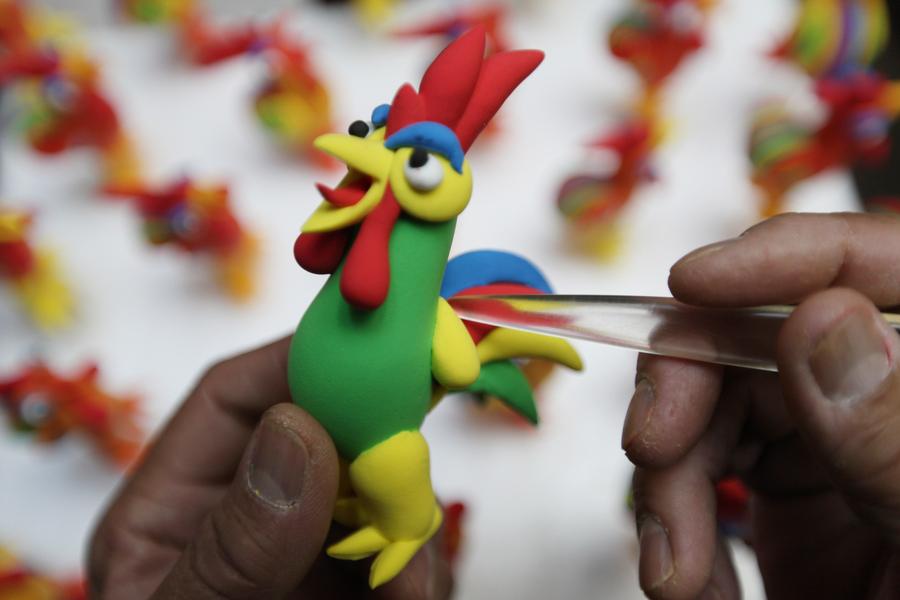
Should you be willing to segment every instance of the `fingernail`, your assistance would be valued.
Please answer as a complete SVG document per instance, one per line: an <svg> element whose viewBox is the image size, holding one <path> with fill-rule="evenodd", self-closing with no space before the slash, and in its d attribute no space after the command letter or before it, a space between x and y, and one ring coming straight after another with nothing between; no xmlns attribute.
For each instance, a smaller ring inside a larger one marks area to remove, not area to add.
<svg viewBox="0 0 900 600"><path fill-rule="evenodd" d="M646 517L641 523L639 531L639 540L640 580L645 590L652 590L658 588L671 578L674 572L674 567L671 548L667 533L656 517Z"/></svg>
<svg viewBox="0 0 900 600"><path fill-rule="evenodd" d="M653 413L655 394L653 386L649 379L642 377L637 383L626 414L621 443L624 450L628 448L647 426Z"/></svg>
<svg viewBox="0 0 900 600"><path fill-rule="evenodd" d="M731 245L736 240L729 239L699 248L689 253L680 259L676 264L683 265L707 257L720 251L724 248Z"/></svg>
<svg viewBox="0 0 900 600"><path fill-rule="evenodd" d="M809 364L814 377L824 396L833 402L844 403L857 401L870 396L881 386L891 370L891 364L888 358L885 341L881 329L871 315L852 311L823 337L810 355Z"/></svg>
<svg viewBox="0 0 900 600"><path fill-rule="evenodd" d="M308 452L304 443L297 435L275 422L264 420L256 437L250 460L248 474L248 484L252 492L261 499L277 507L286 508L296 503L302 493L305 471L308 461Z"/></svg>

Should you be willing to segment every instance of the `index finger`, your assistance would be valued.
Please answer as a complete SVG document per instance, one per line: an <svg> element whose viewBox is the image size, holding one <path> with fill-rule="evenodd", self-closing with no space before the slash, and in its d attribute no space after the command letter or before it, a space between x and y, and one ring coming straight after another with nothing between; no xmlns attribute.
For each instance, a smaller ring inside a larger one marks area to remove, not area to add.
<svg viewBox="0 0 900 600"><path fill-rule="evenodd" d="M731 307L771 304L795 304L814 293L835 286L849 287L858 291L882 308L900 304L900 221L893 217L845 213L829 214L788 214L777 216L749 229L740 237L701 248L685 256L672 267L668 285L675 297L684 302L697 305Z"/></svg>

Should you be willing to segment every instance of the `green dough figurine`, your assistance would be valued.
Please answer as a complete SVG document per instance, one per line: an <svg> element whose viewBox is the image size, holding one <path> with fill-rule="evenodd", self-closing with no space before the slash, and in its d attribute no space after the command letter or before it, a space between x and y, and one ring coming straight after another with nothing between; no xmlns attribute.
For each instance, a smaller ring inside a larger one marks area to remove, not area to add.
<svg viewBox="0 0 900 600"><path fill-rule="evenodd" d="M331 275L299 323L291 347L288 375L294 401L315 417L330 434L347 467L334 519L357 530L327 550L332 557L353 560L375 556L369 582L375 588L397 575L441 524L442 514L431 486L428 446L418 431L427 413L447 391L470 391L498 396L529 419L537 420L531 389L516 360L542 359L581 369L579 357L567 342L555 338L461 322L445 298L461 293L543 293L550 290L540 273L525 260L496 250L469 254L447 263L457 217L465 208L472 193L472 175L464 154L508 96L543 60L539 51L503 52L484 59L485 33L480 27L463 34L439 55L424 75L418 93L410 84L400 88L391 105L376 107L370 122L354 121L347 135L325 134L314 145L347 164L349 171L337 188L318 186L324 201L305 224L294 248L298 263L308 271Z"/></svg>

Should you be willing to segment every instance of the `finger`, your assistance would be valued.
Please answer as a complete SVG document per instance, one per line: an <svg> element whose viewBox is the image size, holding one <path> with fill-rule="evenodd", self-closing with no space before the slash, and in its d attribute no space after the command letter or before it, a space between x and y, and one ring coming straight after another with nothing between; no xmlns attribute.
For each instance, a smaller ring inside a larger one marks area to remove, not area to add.
<svg viewBox="0 0 900 600"><path fill-rule="evenodd" d="M678 299L691 304L717 306L743 306L798 302L813 293L833 286L843 286L856 289L880 306L890 306L900 303L900 247L900 221L890 218L856 214L788 214L770 219L746 231L741 237L698 249L676 263L670 272L669 287Z"/></svg>
<svg viewBox="0 0 900 600"><path fill-rule="evenodd" d="M722 368L718 366L672 358L641 355L638 360L635 390L629 405L622 434L622 446L631 461L637 466L658 467L669 465L683 457L697 442L706 428L718 402L722 378Z"/></svg>
<svg viewBox="0 0 900 600"><path fill-rule="evenodd" d="M146 597L158 584L163 573L171 566L194 535L200 522L213 505L219 502L234 474L260 416L272 405L289 400L285 371L289 340L283 340L222 362L211 368L158 436L107 511L93 535L90 547L89 571L92 587L110 586L128 590L132 597Z"/></svg>
<svg viewBox="0 0 900 600"><path fill-rule="evenodd" d="M330 525L337 490L338 466L337 455L329 437L311 417L295 405L282 404L268 411L257 429L227 495L203 522L196 536L156 592L155 598L229 599L233 598L282 597L296 588L319 555Z"/></svg>
<svg viewBox="0 0 900 600"><path fill-rule="evenodd" d="M373 600L442 600L450 597L453 585L452 573L449 563L442 557L436 541L429 543L420 550L401 573L394 579L373 591L372 596Z"/></svg>
<svg viewBox="0 0 900 600"><path fill-rule="evenodd" d="M132 480L146 478L187 481L195 484L229 482L261 415L275 404L292 401L287 382L287 361L290 339L286 338L219 363L209 369L155 441Z"/></svg>
<svg viewBox="0 0 900 600"><path fill-rule="evenodd" d="M687 455L674 465L661 469L636 468L634 483L634 498L640 550L639 576L641 587L648 596L656 600L684 600L697 598L708 586L722 566L717 563L717 531L715 483L723 472L732 449L737 445L746 411L720 405L703 437Z"/></svg>
<svg viewBox="0 0 900 600"><path fill-rule="evenodd" d="M785 399L800 432L823 462L834 482L862 517L900 547L900 388L897 363L900 358L900 338L869 301L857 292L844 289L833 289L815 295L800 305L784 325L778 341L778 362L783 382Z"/></svg>
<svg viewBox="0 0 900 600"><path fill-rule="evenodd" d="M711 577L706 587L699 597L700 600L741 600L741 591L736 572L734 567L730 549L726 541L719 535Z"/></svg>

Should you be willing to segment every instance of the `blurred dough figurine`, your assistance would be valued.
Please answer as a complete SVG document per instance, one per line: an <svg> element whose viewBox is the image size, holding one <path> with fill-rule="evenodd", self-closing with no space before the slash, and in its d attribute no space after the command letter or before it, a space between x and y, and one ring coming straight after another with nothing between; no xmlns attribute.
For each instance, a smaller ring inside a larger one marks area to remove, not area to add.
<svg viewBox="0 0 900 600"><path fill-rule="evenodd" d="M63 580L57 580L42 574L23 564L7 549L0 545L0 600L87 600L86 587L83 580L79 579Z"/></svg>
<svg viewBox="0 0 900 600"><path fill-rule="evenodd" d="M353 560L374 556L369 581L372 588L392 579L437 530L443 519L431 485L428 447L419 429L428 411L447 392L503 384L511 387L498 394L514 403L526 396L514 387L523 382L503 367L488 368L518 357L547 358L579 369L581 361L568 343L560 339L497 328L477 341L442 296L442 280L458 215L464 210L472 193L472 173L464 154L510 93L536 68L544 56L538 51L503 52L485 59L485 31L478 27L462 35L442 52L424 74L418 92L410 85L401 86L391 105L377 106L370 121L355 121L346 135L329 134L318 138L315 145L348 165L348 173L336 189L318 185L324 201L305 224L295 246L295 257L305 270L331 275L300 321L289 356L288 377L294 401L312 414L328 431L347 466L342 495L335 508L335 520L357 530L326 550L332 557ZM485 261L472 261L473 271L455 278L451 290L444 288L443 294L499 283L534 287L532 265L517 257L498 252ZM532 406L512 406L526 414Z"/></svg>
<svg viewBox="0 0 900 600"><path fill-rule="evenodd" d="M123 15L130 19L139 22L152 24L177 22L186 15L194 11L196 4L194 0L119 0L119 8Z"/></svg>
<svg viewBox="0 0 900 600"><path fill-rule="evenodd" d="M640 77L643 87L643 96L639 104L639 113L649 118L655 118L659 94L663 84L678 68L685 58L703 46L703 31L707 12L714 2L710 0L636 0L635 4L614 26L609 35L609 48L613 55L631 65Z"/></svg>
<svg viewBox="0 0 900 600"><path fill-rule="evenodd" d="M38 362L22 370L18 375L6 380L0 380L0 405L14 429L31 433L39 443L52 443L73 432L86 436L103 456L122 468L126 468L138 457L144 435L138 423L138 398L130 396L115 396L102 389L98 381L99 372L96 365L89 365L72 378L60 375Z"/></svg>
<svg viewBox="0 0 900 600"><path fill-rule="evenodd" d="M817 82L817 94L828 112L825 120L819 126L801 122L776 103L763 106L754 117L749 143L750 156L753 169L752 180L764 194L763 216L770 216L781 212L784 196L794 185L829 169L850 166L859 162L876 163L886 158L891 147L888 132L891 123L900 113L900 84L887 81L878 76L859 73L840 79L824 79Z"/></svg>
<svg viewBox="0 0 900 600"><path fill-rule="evenodd" d="M154 245L172 245L192 255L203 255L212 257L220 284L236 300L248 300L255 292L255 275L258 258L258 241L239 221L230 204L230 191L226 185L200 185L186 177L160 189L138 189L133 191L138 212L143 220L143 231L147 241Z"/></svg>
<svg viewBox="0 0 900 600"><path fill-rule="evenodd" d="M29 13L21 3L10 0L0 0L0 88L22 77L46 75L55 70L58 63L56 55L52 50L36 45L33 41L29 30L31 29Z"/></svg>
<svg viewBox="0 0 900 600"><path fill-rule="evenodd" d="M14 293L35 322L44 329L51 330L64 326L71 321L73 310L73 300L68 287L60 275L55 255L48 250L35 248L27 238L28 230L31 223L31 216L26 213L0 208L0 277L10 285Z"/></svg>
<svg viewBox="0 0 900 600"><path fill-rule="evenodd" d="M140 167L135 149L120 123L116 109L101 89L99 67L87 54L69 22L51 14L27 12L23 10L17 11L24 19L21 29L28 34L28 40L33 48L54 55L54 70L44 69L40 79L23 84L20 97L26 111L20 124L32 149L45 154L56 154L75 147L85 146L96 149L100 153L103 164L103 187L112 189L133 184L140 179ZM0 0L1 7L12 0Z"/></svg>
<svg viewBox="0 0 900 600"><path fill-rule="evenodd" d="M886 0L802 0L794 29L785 40L772 53L773 57L784 59L796 64L814 78L846 76L868 68L886 45L889 37L889 21Z"/></svg>
<svg viewBox="0 0 900 600"><path fill-rule="evenodd" d="M323 167L336 166L336 161L313 147L313 140L332 129L331 102L328 90L313 66L306 47L287 38L281 26L277 23L267 40L264 55L267 65L266 81L260 87L254 96L254 109L258 119L271 134L285 147Z"/></svg>
<svg viewBox="0 0 900 600"><path fill-rule="evenodd" d="M609 260L618 254L621 243L621 234L618 222L619 215L640 185L656 180L649 164L652 151L658 142L660 134L652 130L652 124L644 120L637 119L623 124L611 134L594 141L591 148L612 151L618 159L616 166L611 173L599 174L587 173L571 176L563 182L557 194L557 207L570 226L570 240L578 249L604 260Z"/></svg>
<svg viewBox="0 0 900 600"><path fill-rule="evenodd" d="M448 43L466 31L477 26L483 27L486 35L486 55L507 51L510 47L504 25L507 14L506 6L497 4L480 6L455 10L451 15L432 19L418 25L400 28L394 31L394 36L416 38L434 36L443 36Z"/></svg>
<svg viewBox="0 0 900 600"><path fill-rule="evenodd" d="M177 21L177 28L183 50L191 62L200 66L208 66L262 48L264 43L262 31L254 24L250 24L225 27L218 27L212 24L210 18L197 7L184 13Z"/></svg>

